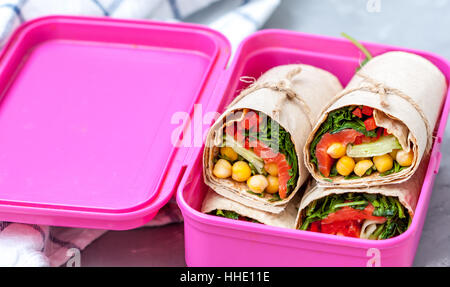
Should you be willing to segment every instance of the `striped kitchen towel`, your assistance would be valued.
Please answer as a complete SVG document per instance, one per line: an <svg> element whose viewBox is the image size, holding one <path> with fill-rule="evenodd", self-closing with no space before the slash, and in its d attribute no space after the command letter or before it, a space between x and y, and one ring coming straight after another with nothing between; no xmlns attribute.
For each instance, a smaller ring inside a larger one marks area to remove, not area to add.
<svg viewBox="0 0 450 287"><path fill-rule="evenodd" d="M26 21L37 17L54 14L67 15L104 16L122 18L149 19L175 21L184 21L189 16L220 0L0 0L0 48L17 26ZM78 251L82 250L93 241L104 234L107 230L100 230L54 227L4 222L0 222L0 266L60 266L64 264ZM202 23L220 31L229 38L234 49L247 36L262 27L278 6L281 0L224 0L232 8L222 11L221 17L216 17L212 20ZM182 216L174 200L171 200L147 226L160 226L176 222L182 222Z"/></svg>

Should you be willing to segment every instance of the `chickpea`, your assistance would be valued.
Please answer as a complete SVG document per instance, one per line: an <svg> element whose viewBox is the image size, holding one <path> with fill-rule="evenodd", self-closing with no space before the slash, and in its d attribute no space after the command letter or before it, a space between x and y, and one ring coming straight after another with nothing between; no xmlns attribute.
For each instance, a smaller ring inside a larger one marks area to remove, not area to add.
<svg viewBox="0 0 450 287"><path fill-rule="evenodd" d="M333 143L332 146L331 144L327 150L328 155L335 159L338 159L346 155L346 147L340 143Z"/></svg>
<svg viewBox="0 0 450 287"><path fill-rule="evenodd" d="M275 163L268 163L266 164L265 164L264 168L267 172L268 173L273 176L277 177L279 172L278 169L278 165Z"/></svg>
<svg viewBox="0 0 450 287"><path fill-rule="evenodd" d="M257 193L259 194L264 192L264 190L268 187L269 183L265 176L261 175L256 175L251 177L247 180L247 184L249 188L252 192Z"/></svg>
<svg viewBox="0 0 450 287"><path fill-rule="evenodd" d="M238 154L230 147L223 147L220 149L220 153L224 156L231 160L232 161L236 161L238 158Z"/></svg>
<svg viewBox="0 0 450 287"><path fill-rule="evenodd" d="M245 162L243 161L239 161L235 163L234 163L232 167L232 178L236 181L240 182L244 182L248 180L250 178L251 174L251 169L249 165Z"/></svg>
<svg viewBox="0 0 450 287"><path fill-rule="evenodd" d="M232 174L232 167L230 163L226 160L222 159L219 159L215 165L213 169L213 175L217 177L217 178L224 179L230 177Z"/></svg>
<svg viewBox="0 0 450 287"><path fill-rule="evenodd" d="M373 161L378 172L383 173L393 168L393 159L389 154L385 154L385 155L373 157Z"/></svg>
<svg viewBox="0 0 450 287"><path fill-rule="evenodd" d="M355 167L355 162L352 157L344 156L343 157L339 159L336 165L336 168L339 174L343 176L347 176L351 174L353 171Z"/></svg>
<svg viewBox="0 0 450 287"><path fill-rule="evenodd" d="M357 163L356 164L354 169L354 173L360 177L362 177L367 171L368 170L373 166L373 162L370 160L362 160Z"/></svg>
<svg viewBox="0 0 450 287"><path fill-rule="evenodd" d="M368 157L357 157L359 158L354 158L355 162L357 163L361 161L368 160L372 160Z"/></svg>
<svg viewBox="0 0 450 287"><path fill-rule="evenodd" d="M277 177L270 175L267 177L268 185L266 189L266 192L270 194L274 194L278 192L279 190L279 181L278 177Z"/></svg>
<svg viewBox="0 0 450 287"><path fill-rule="evenodd" d="M389 154L394 160L396 158L397 154L397 153L401 150L398 149L394 150L390 153Z"/></svg>
<svg viewBox="0 0 450 287"><path fill-rule="evenodd" d="M411 166L412 164L414 155L412 151L407 152L403 150L400 150L396 155L396 160L400 166L404 167Z"/></svg>

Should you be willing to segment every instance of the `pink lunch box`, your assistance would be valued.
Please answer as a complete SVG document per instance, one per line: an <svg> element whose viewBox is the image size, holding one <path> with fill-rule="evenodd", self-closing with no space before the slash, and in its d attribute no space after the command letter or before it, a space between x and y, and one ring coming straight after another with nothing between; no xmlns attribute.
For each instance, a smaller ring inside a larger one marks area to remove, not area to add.
<svg viewBox="0 0 450 287"><path fill-rule="evenodd" d="M203 182L202 173L202 153L193 155L192 164L187 169L178 189L177 200L185 218L185 243L186 261L189 266L411 266L417 249L435 177L438 172L441 158L440 148L450 106L450 98L448 93L435 133L436 137L413 221L409 229L400 236L382 241L375 241L342 237L305 231L285 229L240 221L236 221L199 213L202 201L208 188ZM326 70L336 75L344 86L349 82L359 64L361 56L357 48L347 40L279 30L267 30L256 33L245 40L237 51L234 61L226 73L226 78L207 109L221 111L244 85L239 80L241 76L250 76L257 77L274 66L296 63L310 64ZM374 56L388 51L399 50L418 54L430 60L450 79L450 63L441 57L429 53L377 44L363 43Z"/></svg>
<svg viewBox="0 0 450 287"><path fill-rule="evenodd" d="M433 183L441 160L440 147L450 104L447 96L440 122L436 129L436 138L415 216L410 229L399 237L383 241L368 241L273 227L225 219L198 212L207 188L203 183L201 162L203 138L212 121L211 115L222 110L244 85L238 80L242 76L257 76L274 66L293 63L311 64L329 71L337 76L344 85L349 81L359 63L360 52L346 40L278 30L269 30L256 33L242 43L231 66L227 68L231 47L221 34L199 25L79 17L53 16L27 22L15 32L0 53L0 139L0 221L5 221L75 227L123 230L141 226L151 220L170 198L177 192L177 201L185 219L186 261L189 266L407 266L412 264L424 221ZM450 79L450 64L445 60L433 54L374 44L364 44L375 55L391 50L403 50L420 54L434 62Z"/></svg>

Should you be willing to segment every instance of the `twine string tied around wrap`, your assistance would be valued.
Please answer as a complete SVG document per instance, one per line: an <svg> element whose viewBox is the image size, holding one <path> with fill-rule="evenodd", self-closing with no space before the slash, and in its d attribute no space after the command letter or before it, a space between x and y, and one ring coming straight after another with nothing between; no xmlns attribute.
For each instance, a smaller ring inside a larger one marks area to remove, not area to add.
<svg viewBox="0 0 450 287"><path fill-rule="evenodd" d="M307 104L294 90L292 86L292 79L302 71L301 67L297 67L288 73L285 78L277 82L268 82L258 83L254 77L244 76L239 79L245 83L251 84L248 88L244 90L229 104L228 108L234 105L245 97L254 92L261 89L270 89L279 92L283 92L286 96L279 99L273 110L273 117L277 118L281 109L281 104L286 100L296 100L301 106L308 119L308 121L311 127L313 126L310 107Z"/></svg>
<svg viewBox="0 0 450 287"><path fill-rule="evenodd" d="M390 87L383 83L379 82L359 71L355 74L364 80L360 85L354 88L344 90L343 92L339 94L322 110L324 114L331 106L333 104L341 98L347 95L356 91L365 91L380 95L380 105L383 107L388 107L389 105L387 99L388 95L395 95L405 100L414 107L421 117L425 125L427 134L427 144L426 151L430 151L431 147L433 135L429 121L421 107L410 97L398 89Z"/></svg>

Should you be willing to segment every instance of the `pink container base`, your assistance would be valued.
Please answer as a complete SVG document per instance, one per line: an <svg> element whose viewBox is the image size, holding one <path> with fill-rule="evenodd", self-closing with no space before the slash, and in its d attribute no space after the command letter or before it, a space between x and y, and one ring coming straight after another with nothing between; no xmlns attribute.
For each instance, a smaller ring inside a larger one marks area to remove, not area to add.
<svg viewBox="0 0 450 287"><path fill-rule="evenodd" d="M409 229L398 237L382 241L374 241L341 237L298 230L278 228L264 225L231 220L203 214L199 212L207 188L202 179L202 154L196 154L191 159L193 165L188 167L178 189L177 200L185 218L185 243L186 261L189 266L412 266L425 218L435 177L439 169L441 155L440 148L450 106L450 98L447 94L441 117L436 129L436 138L413 221ZM337 76L344 86L348 83L360 61L360 53L357 48L347 41L342 39L277 30L267 30L256 33L242 43L228 72L228 79L220 90L222 96L215 97L210 103L208 110L223 111L226 104L236 95L236 91L245 87L238 79L242 76L250 76L257 77L269 69L278 65L297 63L310 64L329 71ZM375 55L394 50L407 51L421 55L433 62L450 79L450 64L445 59L429 53L376 44L363 43Z"/></svg>

